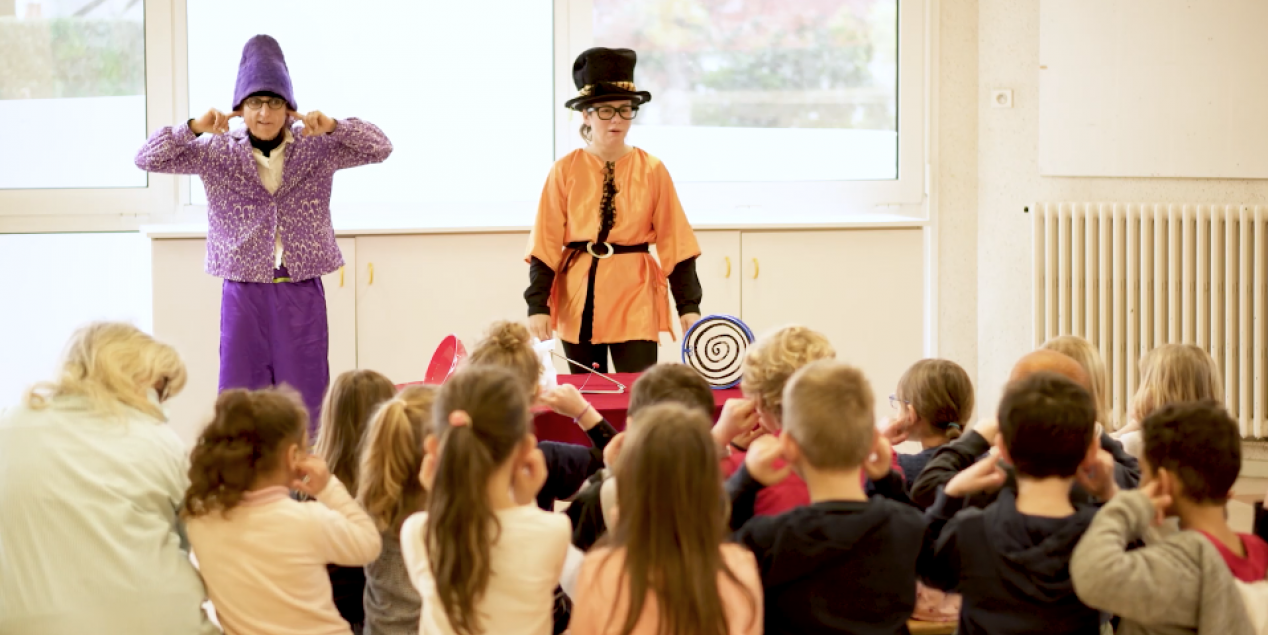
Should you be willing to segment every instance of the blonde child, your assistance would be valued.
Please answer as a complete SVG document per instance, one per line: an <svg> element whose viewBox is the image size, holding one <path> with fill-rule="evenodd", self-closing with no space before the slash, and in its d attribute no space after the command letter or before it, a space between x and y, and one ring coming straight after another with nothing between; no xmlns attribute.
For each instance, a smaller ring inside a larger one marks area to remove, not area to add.
<svg viewBox="0 0 1268 635"><path fill-rule="evenodd" d="M435 432L427 437L421 478L428 493L426 511L410 516L401 530L402 552L411 580L422 598L421 634L448 634L548 635L552 632L553 594L560 580L569 544L570 526L567 516L542 511L532 504L547 478L544 458L531 432L527 395L509 370L488 366L470 366L453 375L440 390L434 412Z"/></svg>
<svg viewBox="0 0 1268 635"><path fill-rule="evenodd" d="M618 505L617 521L609 536L587 555L580 575L570 632L576 635L656 635L660 633L688 633L696 635L760 634L763 628L761 583L753 553L737 545L724 543L727 532L723 493L717 470L718 449L711 438L709 417L680 405L666 404L643 409L624 443L616 469Z"/></svg>
<svg viewBox="0 0 1268 635"><path fill-rule="evenodd" d="M501 321L492 324L485 338L476 345L467 361L468 365L485 365L501 367L513 373L516 385L520 387L530 404L539 401L561 415L572 418L591 440L592 448L574 444L545 441L538 446L544 455L548 471L548 477L538 496L538 505L545 510L553 510L555 501L570 498L578 492L587 479L604 467L603 450L618 432L589 403L575 386L565 385L546 391L541 390L540 379L542 372L541 362L531 345L531 337L526 326L515 322Z"/></svg>
<svg viewBox="0 0 1268 635"><path fill-rule="evenodd" d="M728 401L717 425L713 429L714 440L729 452L722 462L724 475L738 478L732 492L743 491L736 499L736 512L745 517L750 514L775 515L810 503L810 497L804 482L795 474L776 485L756 491L753 487L739 487L752 482L741 473L747 444L752 436L765 433L779 436L782 426L783 392L786 383L797 370L813 361L836 358L835 351L825 336L805 327L790 325L760 339L748 350L743 363L743 377L741 386L745 399Z"/></svg>
<svg viewBox="0 0 1268 635"><path fill-rule="evenodd" d="M366 584L364 594L365 627L362 635L412 635L418 633L421 605L419 594L410 582L402 554L400 539L401 526L409 516L425 509L426 495L418 478L423 460L423 441L431 431L431 413L438 388L431 386L417 385L408 387L378 409L372 418L367 430L361 459L358 501L366 510L380 532L383 548L379 558L365 566Z"/></svg>
<svg viewBox="0 0 1268 635"><path fill-rule="evenodd" d="M1063 335L1048 340L1040 348L1057 352L1063 354L1079 363L1087 375L1088 380L1087 389L1093 399L1097 412L1097 420L1101 425L1103 430L1113 430L1117 427L1112 415L1111 397L1108 373L1103 359L1095 347L1087 340L1081 337L1070 335Z"/></svg>
<svg viewBox="0 0 1268 635"><path fill-rule="evenodd" d="M1127 452L1138 459L1143 453L1143 439L1141 431L1141 422L1156 410L1164 405L1207 400L1224 401L1220 369L1208 352L1197 346L1189 344L1164 344L1151 351L1140 360L1140 384L1131 401L1128 425L1116 432L1114 436L1121 442Z"/></svg>
<svg viewBox="0 0 1268 635"><path fill-rule="evenodd" d="M916 600L916 565L925 523L918 510L905 502L902 480L891 468L891 448L875 427L872 389L859 370L832 360L820 360L800 369L789 381L783 395L783 435L757 438L746 456L746 471L766 487L798 474L809 489L811 503L778 516L751 518L736 534L736 540L753 551L759 563L765 591L765 632L769 635L819 633L904 633ZM868 496L861 482L865 473L884 496Z"/></svg>
<svg viewBox="0 0 1268 635"><path fill-rule="evenodd" d="M911 366L900 378L895 394L890 398L891 404L900 413L887 432L888 439L892 445L912 439L921 443L922 451L915 454L898 454L898 462L909 483L915 480L938 448L961 436L970 421L974 406L974 389L966 371L953 361L940 359L925 359Z"/></svg>
<svg viewBox="0 0 1268 635"><path fill-rule="evenodd" d="M353 631L334 606L326 565L361 566L379 556L380 538L374 524L319 457L308 455L306 433L308 414L294 393L288 390L268 389L254 392L234 389L223 392L217 400L214 419L203 432L191 456L190 485L182 507L193 549L220 621L229 635L270 634L344 635ZM313 498L318 502L297 502L288 495L292 488Z"/></svg>
<svg viewBox="0 0 1268 635"><path fill-rule="evenodd" d="M340 374L332 383L323 401L314 453L324 460L330 471L352 494L358 491L358 468L361 458L361 447L370 415L382 404L393 397L396 387L382 374L369 370L352 370ZM342 616L359 632L364 622L363 595L366 580L363 567L342 567L331 565L329 571L335 604Z"/></svg>

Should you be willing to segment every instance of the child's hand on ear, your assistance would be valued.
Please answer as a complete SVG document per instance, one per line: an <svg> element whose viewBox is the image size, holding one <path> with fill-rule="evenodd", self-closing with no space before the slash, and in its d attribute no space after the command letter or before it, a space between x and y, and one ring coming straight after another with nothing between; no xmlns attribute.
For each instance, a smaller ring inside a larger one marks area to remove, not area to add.
<svg viewBox="0 0 1268 635"><path fill-rule="evenodd" d="M724 405L718 421L712 431L714 437L719 446L725 447L742 435L758 427L758 415L754 401L749 399L728 399Z"/></svg>
<svg viewBox="0 0 1268 635"><path fill-rule="evenodd" d="M545 484L548 474L543 454L534 441L534 447L522 457L519 464L515 467L512 478L512 487L516 503L520 505L526 505L534 503L537 495Z"/></svg>
<svg viewBox="0 0 1268 635"><path fill-rule="evenodd" d="M1081 467L1078 471L1076 477L1077 482L1092 495L1103 501L1108 501L1117 493L1118 487L1114 478L1115 468L1115 462L1112 454L1102 448L1097 451L1097 460L1089 466Z"/></svg>
<svg viewBox="0 0 1268 635"><path fill-rule="evenodd" d="M1151 523L1155 526L1161 526L1165 521L1167 514L1167 509L1172 505L1172 498L1169 494L1165 492L1165 488L1159 479L1155 479L1141 488L1141 490L1148 498L1154 510L1154 517Z"/></svg>
<svg viewBox="0 0 1268 635"><path fill-rule="evenodd" d="M944 488L944 492L948 496L956 498L963 498L976 493L994 491L1000 489L1006 480L1006 475L997 463L998 459L992 455L988 455L958 474L949 481Z"/></svg>
<svg viewBox="0 0 1268 635"><path fill-rule="evenodd" d="M622 448L626 435L625 431L614 436L603 449L603 455L605 466L609 469L614 469Z"/></svg>
<svg viewBox="0 0 1268 635"><path fill-rule="evenodd" d="M784 459L779 440L768 435L756 438L750 445L745 457L745 466L752 477L765 486L771 486L783 481L792 471L791 465L775 466L776 463Z"/></svg>
<svg viewBox="0 0 1268 635"><path fill-rule="evenodd" d="M331 474L325 461L316 455L308 455L297 464L296 469L298 475L292 484L292 489L314 498L326 488L331 478Z"/></svg>
<svg viewBox="0 0 1268 635"><path fill-rule="evenodd" d="M888 440L883 436L878 436L872 454L865 460L863 467L866 474L871 481L878 481L886 477L892 471L893 451Z"/></svg>
<svg viewBox="0 0 1268 635"><path fill-rule="evenodd" d="M908 438L910 434L910 427L905 418L892 418L889 422L880 432L891 445L896 445L905 442Z"/></svg>

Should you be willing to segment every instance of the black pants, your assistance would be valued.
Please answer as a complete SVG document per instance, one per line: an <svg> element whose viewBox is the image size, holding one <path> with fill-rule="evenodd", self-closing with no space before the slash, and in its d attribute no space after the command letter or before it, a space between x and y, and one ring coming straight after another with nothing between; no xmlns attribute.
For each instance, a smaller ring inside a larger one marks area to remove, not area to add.
<svg viewBox="0 0 1268 635"><path fill-rule="evenodd" d="M583 312L578 344L563 342L565 354L568 358L596 371L604 373L609 372L608 359L610 353L616 373L639 373L656 364L658 355L658 343L653 341L639 340L608 344L592 344L593 329L595 276L598 260L594 259L588 280L587 297ZM568 372L583 372L574 367Z"/></svg>

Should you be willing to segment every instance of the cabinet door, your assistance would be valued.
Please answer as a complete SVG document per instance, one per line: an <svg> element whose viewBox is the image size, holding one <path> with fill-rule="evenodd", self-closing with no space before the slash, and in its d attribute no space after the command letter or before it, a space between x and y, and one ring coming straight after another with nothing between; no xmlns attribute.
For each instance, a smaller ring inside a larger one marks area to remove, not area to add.
<svg viewBox="0 0 1268 635"><path fill-rule="evenodd" d="M222 280L204 273L206 241L202 239L160 239L152 241L153 327L156 338L176 348L186 365L187 383L183 391L167 403L171 428L187 443L193 445L204 426L210 421L218 392L220 311Z"/></svg>
<svg viewBox="0 0 1268 635"><path fill-rule="evenodd" d="M344 371L357 369L356 294L357 267L356 262L356 239L352 237L337 238L337 243L345 261L345 267L322 278L326 298L329 334L329 369L332 380Z"/></svg>
<svg viewBox="0 0 1268 635"><path fill-rule="evenodd" d="M204 272L206 241L202 239L161 239L152 241L153 309L154 336L174 346L181 355L187 367L188 382L184 391L168 403L173 429L187 442L192 444L211 417L218 392L221 290L223 281ZM322 278L326 294L329 335L329 363L332 376L356 366L355 297L355 240L341 237L337 242L345 257L344 286L340 287L340 272L335 272Z"/></svg>
<svg viewBox="0 0 1268 635"><path fill-rule="evenodd" d="M697 261L697 272L702 288L703 301L701 307L702 316L717 314L740 316L741 311L740 292L741 288L740 231L697 231L696 236L701 248L701 255ZM662 363L677 363L682 361L682 335L672 293L670 299L671 314L675 337L672 341L668 334L662 333L658 360Z"/></svg>
<svg viewBox="0 0 1268 635"><path fill-rule="evenodd" d="M888 395L894 392L897 381L906 368L924 355L923 229L893 229L787 232L742 232L743 268L742 317L758 335L789 324L801 324L827 335L836 350L838 359L861 368L874 388L877 414L889 414Z"/></svg>
<svg viewBox="0 0 1268 635"><path fill-rule="evenodd" d="M398 383L422 380L433 352L445 335L456 334L469 351L494 320L526 320L526 307L523 296L528 280L528 267L523 261L528 233L364 236L357 237L357 366L378 371Z"/></svg>

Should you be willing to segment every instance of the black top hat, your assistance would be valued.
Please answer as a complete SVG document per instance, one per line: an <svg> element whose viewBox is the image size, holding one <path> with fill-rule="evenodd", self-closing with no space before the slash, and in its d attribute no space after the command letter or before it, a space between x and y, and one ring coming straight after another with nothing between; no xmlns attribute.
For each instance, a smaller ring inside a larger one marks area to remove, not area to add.
<svg viewBox="0 0 1268 635"><path fill-rule="evenodd" d="M597 47L581 53L575 61L573 68L573 78L579 92L577 96L565 102L565 107L578 110L586 104L597 102L628 99L640 104L651 101L651 94L646 91L638 91L633 82L634 69L637 61L637 54L631 49L612 49Z"/></svg>

